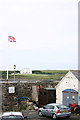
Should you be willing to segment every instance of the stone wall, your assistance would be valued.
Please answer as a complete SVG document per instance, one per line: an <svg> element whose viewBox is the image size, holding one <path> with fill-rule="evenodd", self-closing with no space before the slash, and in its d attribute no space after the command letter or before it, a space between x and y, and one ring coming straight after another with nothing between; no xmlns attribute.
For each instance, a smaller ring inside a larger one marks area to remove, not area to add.
<svg viewBox="0 0 80 120"><path fill-rule="evenodd" d="M10 94L8 89L10 89L8 88L14 86L15 88L15 93L12 94L13 102L13 110L16 111L20 111L24 108L22 108L23 106L18 104L18 99L25 96L30 98L32 101L32 86L36 85L40 85L39 84L43 86L41 87L47 88L45 87L50 87L48 88L53 87L54 88L56 84L57 83L23 83L17 82L19 83L2 83L2 109L3 113L5 111L11 111L11 92Z"/></svg>

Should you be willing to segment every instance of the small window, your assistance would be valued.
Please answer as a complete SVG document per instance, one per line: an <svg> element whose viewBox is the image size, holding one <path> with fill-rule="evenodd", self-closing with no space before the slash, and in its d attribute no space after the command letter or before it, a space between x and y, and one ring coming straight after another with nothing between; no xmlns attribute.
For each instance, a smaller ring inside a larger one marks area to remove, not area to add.
<svg viewBox="0 0 80 120"><path fill-rule="evenodd" d="M45 108L46 109L50 109L50 105L46 105Z"/></svg>
<svg viewBox="0 0 80 120"><path fill-rule="evenodd" d="M57 107L59 110L59 108L63 109L67 109L68 107L64 105L58 105Z"/></svg>
<svg viewBox="0 0 80 120"><path fill-rule="evenodd" d="M6 119L7 120L8 119L12 120L10 119L15 119L13 120L17 119L15 120L19 119L18 120L20 119L21 120L22 118L23 117L18 115L18 116L13 115L15 116L4 116L1 118L5 120Z"/></svg>
<svg viewBox="0 0 80 120"><path fill-rule="evenodd" d="M57 106L58 109L61 107Z"/></svg>
<svg viewBox="0 0 80 120"><path fill-rule="evenodd" d="M63 109L67 109L68 107L64 105L61 105L62 110Z"/></svg>
<svg viewBox="0 0 80 120"><path fill-rule="evenodd" d="M51 104L50 109L54 109L54 105L53 107Z"/></svg>
<svg viewBox="0 0 80 120"><path fill-rule="evenodd" d="M46 95L46 92L44 92L44 95Z"/></svg>

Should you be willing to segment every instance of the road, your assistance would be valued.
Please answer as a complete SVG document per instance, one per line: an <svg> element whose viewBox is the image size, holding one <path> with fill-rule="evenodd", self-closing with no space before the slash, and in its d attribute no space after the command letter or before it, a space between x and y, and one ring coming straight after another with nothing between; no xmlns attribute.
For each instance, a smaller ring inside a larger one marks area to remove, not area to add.
<svg viewBox="0 0 80 120"><path fill-rule="evenodd" d="M46 117L42 117L38 116L38 112L36 111L27 111L29 112L24 112L24 116L27 116L27 119L24 120L52 120L52 118ZM69 119L65 118L60 118L57 120L80 120L80 116L78 115L73 115L73 113Z"/></svg>
<svg viewBox="0 0 80 120"><path fill-rule="evenodd" d="M54 83L58 83L60 81L58 80L53 81L55 80L40 80L32 79L34 80L22 79L17 79L16 77L15 82L13 79L9 79L8 82L9 83L19 83L17 82L24 83L50 83L50 82ZM7 83L7 81L5 79L1 80L3 79L0 79L0 83Z"/></svg>
<svg viewBox="0 0 80 120"><path fill-rule="evenodd" d="M36 111L26 111L28 112L23 112L25 118L26 115L28 117L26 118L24 119L26 120L54 120L52 118L46 117L42 117L38 116L38 112ZM80 120L80 116L79 115L75 115L73 113L69 119L65 118L60 118L56 120ZM0 120L1 120L1 116L0 115Z"/></svg>

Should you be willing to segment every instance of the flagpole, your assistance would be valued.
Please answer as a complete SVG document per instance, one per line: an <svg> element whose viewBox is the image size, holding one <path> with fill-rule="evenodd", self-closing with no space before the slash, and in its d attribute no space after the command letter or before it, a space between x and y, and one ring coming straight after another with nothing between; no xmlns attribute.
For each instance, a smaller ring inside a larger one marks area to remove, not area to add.
<svg viewBox="0 0 80 120"><path fill-rule="evenodd" d="M7 57L7 77L6 81L8 84L8 54ZM8 43L7 45L7 55L8 53Z"/></svg>
<svg viewBox="0 0 80 120"><path fill-rule="evenodd" d="M16 42L15 38L12 36L8 36L8 41L11 42ZM15 80L15 71L16 65L14 65L14 82ZM8 80L8 68L7 70L7 82Z"/></svg>
<svg viewBox="0 0 80 120"><path fill-rule="evenodd" d="M15 80L15 73L16 65L14 65L14 82Z"/></svg>

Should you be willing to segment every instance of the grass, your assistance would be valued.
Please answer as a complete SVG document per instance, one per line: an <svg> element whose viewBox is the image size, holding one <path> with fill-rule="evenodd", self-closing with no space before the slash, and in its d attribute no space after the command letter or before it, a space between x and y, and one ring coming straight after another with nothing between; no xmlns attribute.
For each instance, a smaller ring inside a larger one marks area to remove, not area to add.
<svg viewBox="0 0 80 120"><path fill-rule="evenodd" d="M64 70L42 70L38 71L34 71L33 74L15 74L15 78L18 79L22 79L35 80L33 79L40 80L61 80L65 75L68 71ZM14 78L14 74L9 74L9 78Z"/></svg>

